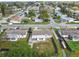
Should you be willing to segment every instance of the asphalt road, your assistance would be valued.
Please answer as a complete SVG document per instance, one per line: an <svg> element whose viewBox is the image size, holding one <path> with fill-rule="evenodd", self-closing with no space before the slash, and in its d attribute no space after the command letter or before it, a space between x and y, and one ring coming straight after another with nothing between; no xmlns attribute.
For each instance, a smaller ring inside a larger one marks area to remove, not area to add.
<svg viewBox="0 0 79 59"><path fill-rule="evenodd" d="M35 24L26 24L28 25L24 24L26 25L22 24L15 24L11 25L7 24L2 24L2 28L12 28L16 27L23 28L27 28L31 27L32 28L36 27L41 28L50 28L52 26L49 24L45 25Z"/></svg>

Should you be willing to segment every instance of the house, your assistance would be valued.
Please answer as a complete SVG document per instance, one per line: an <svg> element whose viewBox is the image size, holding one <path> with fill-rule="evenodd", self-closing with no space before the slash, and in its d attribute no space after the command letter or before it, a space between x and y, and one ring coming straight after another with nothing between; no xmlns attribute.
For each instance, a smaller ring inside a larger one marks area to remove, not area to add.
<svg viewBox="0 0 79 59"><path fill-rule="evenodd" d="M63 29L60 31L62 36L62 37L71 39L71 40L75 41L79 41L79 30L77 29L65 29L67 28Z"/></svg>
<svg viewBox="0 0 79 59"><path fill-rule="evenodd" d="M46 29L35 29L34 31L33 29L32 35L29 40L29 45L31 45L32 47L33 43L41 41L43 41L47 40L47 39L52 37L52 34L50 30Z"/></svg>
<svg viewBox="0 0 79 59"><path fill-rule="evenodd" d="M43 19L36 18L32 19L36 22L43 22Z"/></svg>
<svg viewBox="0 0 79 59"><path fill-rule="evenodd" d="M63 14L60 12L61 8L57 7L55 10L55 12L56 16L60 16L60 21L63 22L73 22L75 20L77 20L71 17L67 17L69 16Z"/></svg>
<svg viewBox="0 0 79 59"><path fill-rule="evenodd" d="M56 7L55 11L61 11L61 8L56 6Z"/></svg>
<svg viewBox="0 0 79 59"><path fill-rule="evenodd" d="M33 21L38 22L43 22L43 19L39 18L40 13L39 15L38 13L38 16L37 14L35 18L33 18Z"/></svg>
<svg viewBox="0 0 79 59"><path fill-rule="evenodd" d="M25 38L27 35L27 30L25 29L8 29L5 31L6 35L5 34L6 39L8 39L10 41L17 41L18 39Z"/></svg>
<svg viewBox="0 0 79 59"><path fill-rule="evenodd" d="M22 13L19 13L11 17L10 20L11 23L21 23L22 19L25 17L25 12L20 12Z"/></svg>
<svg viewBox="0 0 79 59"><path fill-rule="evenodd" d="M56 12L57 17L58 16L62 16L62 13L60 12Z"/></svg>
<svg viewBox="0 0 79 59"><path fill-rule="evenodd" d="M62 21L60 22L73 22L75 19L76 21L76 19L69 17L65 16L67 15L62 15L60 20Z"/></svg>
<svg viewBox="0 0 79 59"><path fill-rule="evenodd" d="M76 18L77 19L79 15L79 8L77 6L73 6L75 7L71 7L71 8L67 10L70 11L72 17Z"/></svg>

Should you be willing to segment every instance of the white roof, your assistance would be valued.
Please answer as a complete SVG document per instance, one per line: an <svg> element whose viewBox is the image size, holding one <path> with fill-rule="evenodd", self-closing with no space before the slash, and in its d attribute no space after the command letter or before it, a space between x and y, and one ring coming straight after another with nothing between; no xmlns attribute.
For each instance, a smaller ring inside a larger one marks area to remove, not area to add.
<svg viewBox="0 0 79 59"><path fill-rule="evenodd" d="M55 11L56 10L61 10L61 8L60 7L56 7Z"/></svg>
<svg viewBox="0 0 79 59"><path fill-rule="evenodd" d="M70 20L76 20L76 19L69 17L68 17L65 15L64 14L61 18L61 19Z"/></svg>

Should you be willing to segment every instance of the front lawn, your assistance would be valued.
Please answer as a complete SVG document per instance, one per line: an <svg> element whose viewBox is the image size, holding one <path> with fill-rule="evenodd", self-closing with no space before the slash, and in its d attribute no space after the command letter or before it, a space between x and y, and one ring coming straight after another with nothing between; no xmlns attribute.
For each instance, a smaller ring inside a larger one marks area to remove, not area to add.
<svg viewBox="0 0 79 59"><path fill-rule="evenodd" d="M56 19L55 21L56 23L60 23L60 20Z"/></svg>
<svg viewBox="0 0 79 59"><path fill-rule="evenodd" d="M49 24L50 22L51 21L44 22L46 21L40 22L36 22L30 19L26 19L24 20L20 23L25 24Z"/></svg>
<svg viewBox="0 0 79 59"><path fill-rule="evenodd" d="M79 22L67 22L69 23L65 23L68 24L79 24Z"/></svg>

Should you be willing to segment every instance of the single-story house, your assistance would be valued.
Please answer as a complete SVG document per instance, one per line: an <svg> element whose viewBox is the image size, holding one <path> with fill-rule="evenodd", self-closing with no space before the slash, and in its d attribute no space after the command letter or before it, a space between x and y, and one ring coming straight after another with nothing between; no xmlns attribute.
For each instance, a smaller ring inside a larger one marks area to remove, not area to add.
<svg viewBox="0 0 79 59"><path fill-rule="evenodd" d="M75 16L79 16L79 10L74 12Z"/></svg>
<svg viewBox="0 0 79 59"><path fill-rule="evenodd" d="M8 39L10 41L17 41L18 39L25 38L27 35L27 30L25 29L8 29L5 31L6 35L6 39Z"/></svg>
<svg viewBox="0 0 79 59"><path fill-rule="evenodd" d="M62 16L62 13L60 12L56 12L57 17L58 16Z"/></svg>
<svg viewBox="0 0 79 59"><path fill-rule="evenodd" d="M55 14L58 16L62 16L63 15L60 11L56 10L55 9Z"/></svg>
<svg viewBox="0 0 79 59"><path fill-rule="evenodd" d="M79 30L77 29L63 29L59 32L61 32L62 37L71 39L71 40L75 41L79 41Z"/></svg>
<svg viewBox="0 0 79 59"><path fill-rule="evenodd" d="M60 20L62 21L60 22L73 22L75 19L76 21L76 19L69 17L65 16L67 15L62 15Z"/></svg>
<svg viewBox="0 0 79 59"><path fill-rule="evenodd" d="M39 14L40 15L39 13L37 16L36 14L36 17L32 19L33 21L38 22L43 22L43 19L39 18Z"/></svg>
<svg viewBox="0 0 79 59"><path fill-rule="evenodd" d="M60 7L56 7L55 11L60 11L62 9Z"/></svg>
<svg viewBox="0 0 79 59"><path fill-rule="evenodd" d="M43 19L36 18L32 19L36 22L43 22Z"/></svg>
<svg viewBox="0 0 79 59"><path fill-rule="evenodd" d="M50 30L46 29L35 29L34 31L33 29L32 35L29 40L29 45L33 45L33 43L41 41L43 41L47 40L47 39L52 37L52 34Z"/></svg>
<svg viewBox="0 0 79 59"><path fill-rule="evenodd" d="M11 23L21 23L22 19L25 17L25 13L24 12L22 13L23 12L16 14L16 15L11 17L10 20Z"/></svg>

